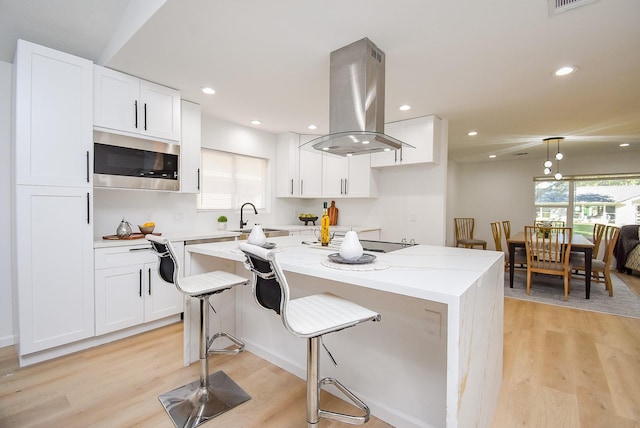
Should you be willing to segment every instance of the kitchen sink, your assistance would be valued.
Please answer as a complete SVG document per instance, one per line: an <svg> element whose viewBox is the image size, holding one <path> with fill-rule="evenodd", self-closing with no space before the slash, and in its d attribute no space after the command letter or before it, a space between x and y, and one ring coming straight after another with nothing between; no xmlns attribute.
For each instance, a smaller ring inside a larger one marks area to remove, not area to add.
<svg viewBox="0 0 640 428"><path fill-rule="evenodd" d="M288 230L268 228L263 228L264 233L267 238L271 237L288 236L289 234ZM242 234L236 238L239 240L244 240L248 239L249 235L251 232L251 228L246 228L242 229L228 230L231 232L237 232Z"/></svg>

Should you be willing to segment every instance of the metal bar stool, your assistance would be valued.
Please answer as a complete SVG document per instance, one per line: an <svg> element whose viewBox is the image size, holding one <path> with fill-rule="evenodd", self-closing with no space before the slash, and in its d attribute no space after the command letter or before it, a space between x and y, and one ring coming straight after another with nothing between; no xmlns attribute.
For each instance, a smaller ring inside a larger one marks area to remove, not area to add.
<svg viewBox="0 0 640 428"><path fill-rule="evenodd" d="M329 293L318 294L290 300L288 283L277 261L275 252L264 248L246 243L240 243L239 248L246 254L245 267L254 273L254 280L252 286L254 296L258 304L266 309L272 310L279 314L286 329L296 336L307 339L307 428L317 428L320 417L355 425L363 424L369 420L370 411L367 405L338 381L332 378L319 379L320 353L321 337L325 334L335 332L368 321L379 321L381 317L378 313ZM351 415L320 409L320 391L323 386L329 384L334 386L357 407L362 410L362 415Z"/></svg>
<svg viewBox="0 0 640 428"><path fill-rule="evenodd" d="M159 256L158 272L163 281L174 284L182 294L199 299L200 320L199 343L200 379L159 396L160 401L176 426L180 428L195 427L248 400L251 397L221 370L209 375L208 362L208 354L237 354L244 350L245 344L227 332L218 332L209 339L209 328L208 305L211 296L236 286L248 283L248 279L223 271L217 271L180 278L178 260L168 239L148 234L146 238L151 243L153 251ZM229 339L233 344L227 348L212 348L214 341L222 337Z"/></svg>

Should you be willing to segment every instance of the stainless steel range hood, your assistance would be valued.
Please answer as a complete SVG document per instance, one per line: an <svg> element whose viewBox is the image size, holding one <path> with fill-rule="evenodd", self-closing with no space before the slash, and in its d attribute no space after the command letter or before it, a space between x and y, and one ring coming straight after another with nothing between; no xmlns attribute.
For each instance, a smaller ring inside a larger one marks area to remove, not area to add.
<svg viewBox="0 0 640 428"><path fill-rule="evenodd" d="M332 52L330 56L330 134L312 140L302 145L340 156L347 156L394 150L404 147L414 147L384 133L385 81L385 54L368 39L365 38Z"/></svg>

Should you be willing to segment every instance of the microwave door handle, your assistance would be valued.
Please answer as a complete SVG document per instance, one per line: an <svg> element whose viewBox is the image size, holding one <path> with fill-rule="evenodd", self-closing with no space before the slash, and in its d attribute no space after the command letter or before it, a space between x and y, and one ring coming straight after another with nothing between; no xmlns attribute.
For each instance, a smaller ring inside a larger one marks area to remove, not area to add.
<svg viewBox="0 0 640 428"><path fill-rule="evenodd" d="M134 100L134 126L137 130L138 126L138 101L136 100Z"/></svg>

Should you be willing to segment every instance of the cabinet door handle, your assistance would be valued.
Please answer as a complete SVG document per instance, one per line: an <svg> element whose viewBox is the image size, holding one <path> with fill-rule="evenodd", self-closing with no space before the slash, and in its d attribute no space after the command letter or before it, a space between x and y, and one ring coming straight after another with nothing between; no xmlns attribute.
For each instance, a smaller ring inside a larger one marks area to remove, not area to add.
<svg viewBox="0 0 640 428"><path fill-rule="evenodd" d="M345 180L341 179L340 180L341 184L339 185L341 186L340 193L342 195L344 194L343 187L343 181Z"/></svg>
<svg viewBox="0 0 640 428"><path fill-rule="evenodd" d="M90 152L88 151L86 151L86 178L88 184L90 181Z"/></svg>
<svg viewBox="0 0 640 428"><path fill-rule="evenodd" d="M136 99L134 102L134 126L137 130L138 126L138 102Z"/></svg>
<svg viewBox="0 0 640 428"><path fill-rule="evenodd" d="M291 190L290 194L293 195L294 193L294 181L295 180L291 179Z"/></svg>
<svg viewBox="0 0 640 428"><path fill-rule="evenodd" d="M403 160L403 149L401 146L400 151L400 162L404 161Z"/></svg>
<svg viewBox="0 0 640 428"><path fill-rule="evenodd" d="M304 194L303 189L303 179L301 179L300 182L300 195L303 195Z"/></svg>
<svg viewBox="0 0 640 428"><path fill-rule="evenodd" d="M139 269L139 296L142 297L142 269Z"/></svg>
<svg viewBox="0 0 640 428"><path fill-rule="evenodd" d="M200 168L198 168L197 171L197 189L200 190Z"/></svg>
<svg viewBox="0 0 640 428"><path fill-rule="evenodd" d="M147 130L147 105L148 104L144 103L144 130Z"/></svg>
<svg viewBox="0 0 640 428"><path fill-rule="evenodd" d="M86 195L87 203L87 224L91 224L90 221L90 194L88 191Z"/></svg>
<svg viewBox="0 0 640 428"><path fill-rule="evenodd" d="M344 195L347 195L348 191L348 186L347 188L348 181L345 177L344 182Z"/></svg>
<svg viewBox="0 0 640 428"><path fill-rule="evenodd" d="M148 294L151 295L151 268L149 268L148 271Z"/></svg>

